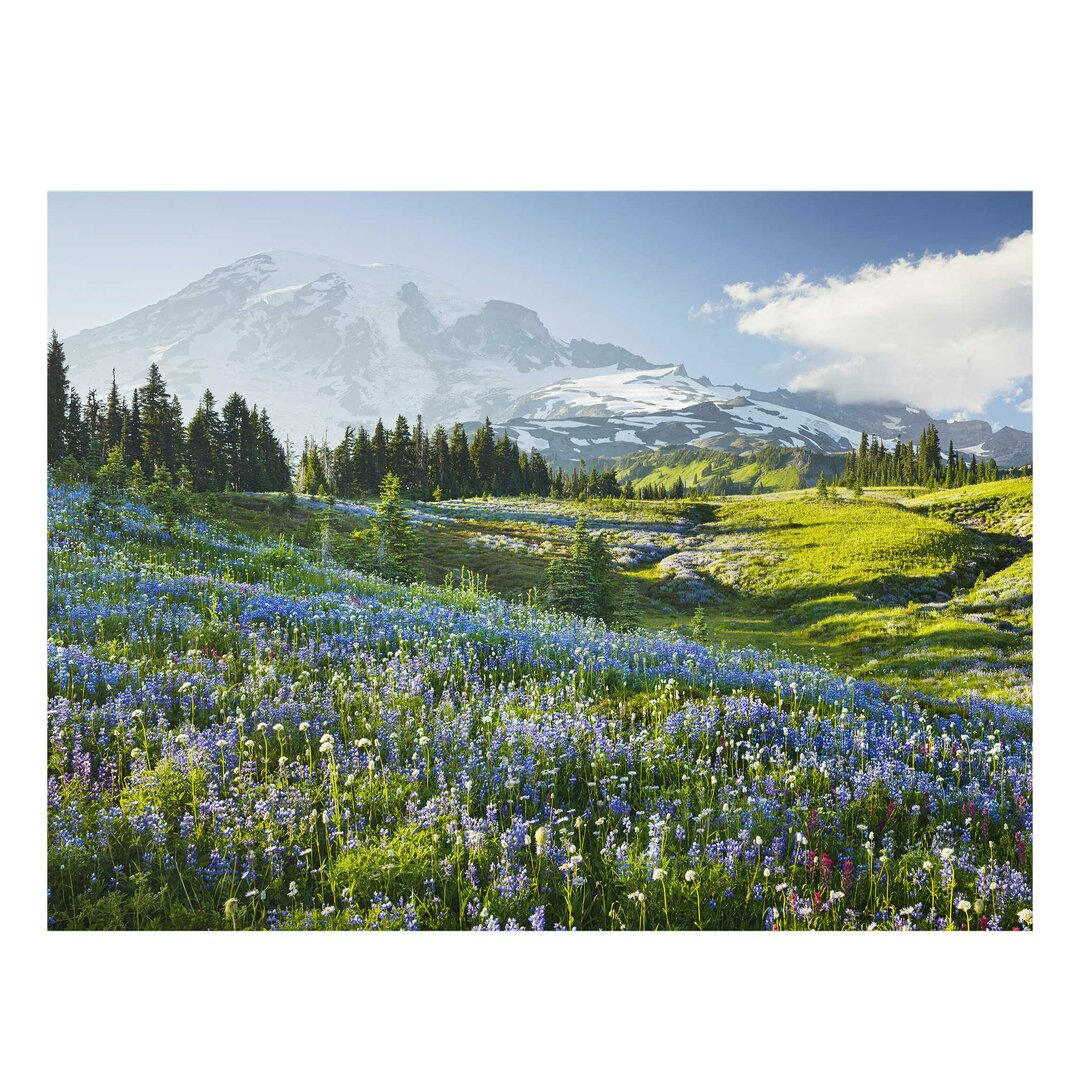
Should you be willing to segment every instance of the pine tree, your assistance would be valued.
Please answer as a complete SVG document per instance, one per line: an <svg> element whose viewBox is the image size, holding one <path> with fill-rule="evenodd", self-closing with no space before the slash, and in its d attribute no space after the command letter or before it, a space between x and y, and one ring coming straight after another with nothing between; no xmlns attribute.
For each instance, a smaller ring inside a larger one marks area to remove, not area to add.
<svg viewBox="0 0 1080 1080"><path fill-rule="evenodd" d="M85 460L88 469L93 473L104 463L105 455L103 450L104 426L102 410L95 391L91 389L88 393L87 398L83 411L83 426L85 430L87 439L87 448Z"/></svg>
<svg viewBox="0 0 1080 1080"><path fill-rule="evenodd" d="M428 484L434 490L438 490L442 496L450 491L452 483L450 463L451 457L449 444L446 432L442 426L438 425L431 434L429 442L428 463Z"/></svg>
<svg viewBox="0 0 1080 1080"><path fill-rule="evenodd" d="M429 442L423 424L421 415L418 414L411 434L412 456L412 472L409 478L409 485L419 498L424 498L430 489L429 480Z"/></svg>
<svg viewBox="0 0 1080 1080"><path fill-rule="evenodd" d="M222 425L216 410L213 394L208 388L204 393L199 405L187 428L186 449L186 463L190 471L193 490L200 492L223 490L226 478L222 458Z"/></svg>
<svg viewBox="0 0 1080 1080"><path fill-rule="evenodd" d="M408 423L404 416L399 415L387 443L387 471L397 477L405 488L409 486L413 475L413 452L411 435Z"/></svg>
<svg viewBox="0 0 1080 1080"><path fill-rule="evenodd" d="M466 433L462 424L458 423L453 426L449 444L449 464L452 481L451 494L456 497L464 496L473 492L475 476Z"/></svg>
<svg viewBox="0 0 1080 1080"><path fill-rule="evenodd" d="M178 396L174 394L169 403L165 422L164 465L175 477L184 463L185 437L182 409Z"/></svg>
<svg viewBox="0 0 1080 1080"><path fill-rule="evenodd" d="M227 399L222 411L222 456L228 491L244 491L247 477L247 459L250 443L250 417L246 402L238 393L234 392Z"/></svg>
<svg viewBox="0 0 1080 1080"><path fill-rule="evenodd" d="M115 375L115 369L113 369L111 385L106 403L104 426L103 452L107 460L114 448L120 447L122 438L124 421L127 410L126 404L121 398L118 391Z"/></svg>
<svg viewBox="0 0 1080 1080"><path fill-rule="evenodd" d="M67 416L64 426L64 444L65 456L79 462L85 461L88 451L88 438L83 420L81 400L77 392L72 388L69 393Z"/></svg>
<svg viewBox="0 0 1080 1080"><path fill-rule="evenodd" d="M420 578L419 549L415 532L409 523L401 501L401 486L399 477L389 472L380 486L380 500L370 529L374 570L382 576L397 581L414 581Z"/></svg>
<svg viewBox="0 0 1080 1080"><path fill-rule="evenodd" d="M341 498L351 498L354 489L355 439L353 428L347 425L341 442L334 449L331 455L331 478L335 495Z"/></svg>
<svg viewBox="0 0 1080 1080"><path fill-rule="evenodd" d="M577 521L569 555L566 559L555 559L549 564L547 581L549 600L555 608L583 617L597 617L599 613L598 597L591 574L590 555L591 539L589 535L585 515L580 515Z"/></svg>
<svg viewBox="0 0 1080 1080"><path fill-rule="evenodd" d="M140 459L148 476L153 477L159 468L166 465L166 459L170 426L172 418L165 382L156 363L151 363L146 381L139 394L142 425Z"/></svg>
<svg viewBox="0 0 1080 1080"><path fill-rule="evenodd" d="M50 464L58 462L63 459L66 453L66 434L69 398L67 367L62 344L53 330L47 349L47 460Z"/></svg>
<svg viewBox="0 0 1080 1080"><path fill-rule="evenodd" d="M372 451L375 468L374 487L378 487L386 474L388 466L388 444L385 430L381 418L377 421L372 438Z"/></svg>
<svg viewBox="0 0 1080 1080"><path fill-rule="evenodd" d="M373 493L379 488L371 439L362 425L357 434L353 452L354 462L353 469L354 487L353 496L361 496L367 493Z"/></svg>
<svg viewBox="0 0 1080 1080"><path fill-rule="evenodd" d="M493 492L495 477L495 443L493 426L489 418L485 418L485 423L475 434L470 450L470 455L477 482L482 493L489 494Z"/></svg>
<svg viewBox="0 0 1080 1080"><path fill-rule="evenodd" d="M823 469L819 475L819 479L817 484L816 491L817 497L825 500L828 496L828 489L824 471Z"/></svg>
<svg viewBox="0 0 1080 1080"><path fill-rule="evenodd" d="M632 630L640 626L642 612L639 588L635 581L624 577L617 595L616 602L610 618L611 625L617 630L622 631Z"/></svg>
<svg viewBox="0 0 1080 1080"><path fill-rule="evenodd" d="M121 442L127 464L132 465L141 459L142 451L142 414L139 393L137 389L132 392L131 406L126 415L121 437Z"/></svg>
<svg viewBox="0 0 1080 1080"><path fill-rule="evenodd" d="M554 560L549 564L546 583L549 602L556 608L584 617L599 617L624 629L637 625L640 612L639 600L632 584L626 582L616 568L603 534L590 536L584 515L579 515L568 557Z"/></svg>

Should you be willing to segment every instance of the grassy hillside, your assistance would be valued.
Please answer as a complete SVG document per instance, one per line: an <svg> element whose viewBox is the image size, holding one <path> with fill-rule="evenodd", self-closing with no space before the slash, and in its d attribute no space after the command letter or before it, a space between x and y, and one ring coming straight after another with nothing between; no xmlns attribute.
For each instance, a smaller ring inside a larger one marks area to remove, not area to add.
<svg viewBox="0 0 1080 1080"><path fill-rule="evenodd" d="M701 601L711 634L720 640L761 646L774 642L826 658L840 670L869 674L930 691L989 693L1005 700L1030 701L1030 615L1014 624L979 617L979 604L968 599L980 573L993 579L1000 570L1030 586L1030 561L1014 567L1015 551L949 521L869 498L820 501L809 493L789 498L733 500L716 507L714 522L700 528L701 544L681 559L676 555L638 573L658 596L678 594L690 560L701 587L698 595L683 585L687 601L667 612L654 608L645 616L651 626L679 626L692 599Z"/></svg>
<svg viewBox="0 0 1080 1080"><path fill-rule="evenodd" d="M840 466L838 460L825 455L814 455L804 450L787 450L770 446L739 453L725 452L693 447L674 447L628 455L616 461L616 474L621 484L629 479L636 485L662 485L669 488L680 478L688 490L717 495L796 490L807 485L808 476L813 483L823 468L830 477Z"/></svg>
<svg viewBox="0 0 1080 1080"><path fill-rule="evenodd" d="M1004 480L965 488L930 493L909 500L907 506L985 533L1031 539L1033 531L1033 480L1029 477Z"/></svg>
<svg viewBox="0 0 1080 1080"><path fill-rule="evenodd" d="M57 488L49 497L48 920L56 929L988 929L1025 929L1031 925L1031 713L980 699L921 701L781 655L710 647L658 633L623 634L473 590L391 586L275 539L276 509L225 498L219 505L271 539L261 539L196 518L162 519L134 500L94 506L84 488ZM769 511L750 505L704 538L741 530L764 548L780 527L834 531L823 509L797 505ZM927 530L904 534L918 549L901 568L912 577L954 565L966 550L953 525L911 515ZM628 552L697 536L693 522L650 517L637 524L612 515ZM799 581L800 546L777 543L778 565L793 551L785 581ZM522 528L562 529L519 503ZM972 603L1006 602L1010 587L977 588ZM312 521L305 507L287 525L299 535ZM341 519L363 520L364 509L340 507Z"/></svg>

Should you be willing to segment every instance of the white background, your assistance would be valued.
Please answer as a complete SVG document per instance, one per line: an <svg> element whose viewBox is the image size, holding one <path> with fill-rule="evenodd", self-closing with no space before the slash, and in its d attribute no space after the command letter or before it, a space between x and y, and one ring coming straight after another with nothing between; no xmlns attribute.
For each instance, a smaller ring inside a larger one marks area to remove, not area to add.
<svg viewBox="0 0 1080 1080"><path fill-rule="evenodd" d="M0 282L7 487L3 533L3 849L0 876L11 1075L106 1075L137 1070L156 1076L347 1075L635 1076L656 1069L691 1075L1036 1076L1057 1068L1073 1023L1077 864L1077 635L1073 619L1078 395L1075 388L1077 284L1075 33L1049 4L947 3L585 3L331 3L54 3L7 8L0 51L4 140ZM46 192L50 190L252 190L539 189L1033 189L1035 210L1036 670L1036 933L1001 935L47 935L44 928L44 395Z"/></svg>

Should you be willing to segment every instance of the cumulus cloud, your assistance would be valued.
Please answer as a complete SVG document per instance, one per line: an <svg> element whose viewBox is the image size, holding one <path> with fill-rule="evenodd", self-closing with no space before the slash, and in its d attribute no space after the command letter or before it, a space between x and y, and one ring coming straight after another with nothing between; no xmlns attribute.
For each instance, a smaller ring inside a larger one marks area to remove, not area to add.
<svg viewBox="0 0 1080 1080"><path fill-rule="evenodd" d="M1032 373L1032 234L1027 232L1003 241L997 249L970 254L932 254L914 260L900 259L883 266L867 265L853 275L810 282L801 274L787 275L770 287L745 282L725 286L722 304L740 311L737 323L740 332L791 344L808 354L790 383L792 389L827 391L841 402L904 400L940 414L949 410L980 413L991 399L1010 394ZM718 311L715 302L702 307Z"/></svg>

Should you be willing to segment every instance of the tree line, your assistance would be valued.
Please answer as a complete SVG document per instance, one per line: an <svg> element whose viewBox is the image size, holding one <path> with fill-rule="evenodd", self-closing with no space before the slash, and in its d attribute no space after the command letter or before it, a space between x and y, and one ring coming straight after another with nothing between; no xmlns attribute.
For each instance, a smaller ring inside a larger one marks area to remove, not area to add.
<svg viewBox="0 0 1080 1080"><path fill-rule="evenodd" d="M127 469L137 478L169 480L197 491L284 491L292 486L288 453L277 438L265 409L249 406L239 393L230 394L219 413L213 394L206 389L191 420L185 424L178 396L170 395L157 363L151 363L145 384L133 391L130 401L119 393L114 373L110 389L103 400L94 389L88 391L84 402L70 382L62 344L53 330L47 351L47 461L51 466L67 462L75 469L92 475L103 469L114 475Z"/></svg>
<svg viewBox="0 0 1080 1080"><path fill-rule="evenodd" d="M390 429L379 418L370 435L364 426L347 427L341 442L334 447L306 438L299 460L296 489L299 493L347 498L365 498L380 490L386 476L396 476L403 491L418 499L458 498L483 495L551 494L553 477L546 461L535 449L526 455L506 433L497 439L490 418L469 438L463 423L454 424L449 433L441 424L428 432L420 415L413 426L401 415Z"/></svg>
<svg viewBox="0 0 1080 1080"><path fill-rule="evenodd" d="M917 449L913 441L897 443L892 451L875 437L862 433L859 448L845 455L841 485L859 491L866 486L917 486L929 488L952 488L998 480L1008 475L1027 475L1032 470L1030 466L1012 470L1001 470L992 457L979 462L973 452L968 462L950 441L947 454L943 454L939 430L931 423L922 432Z"/></svg>

